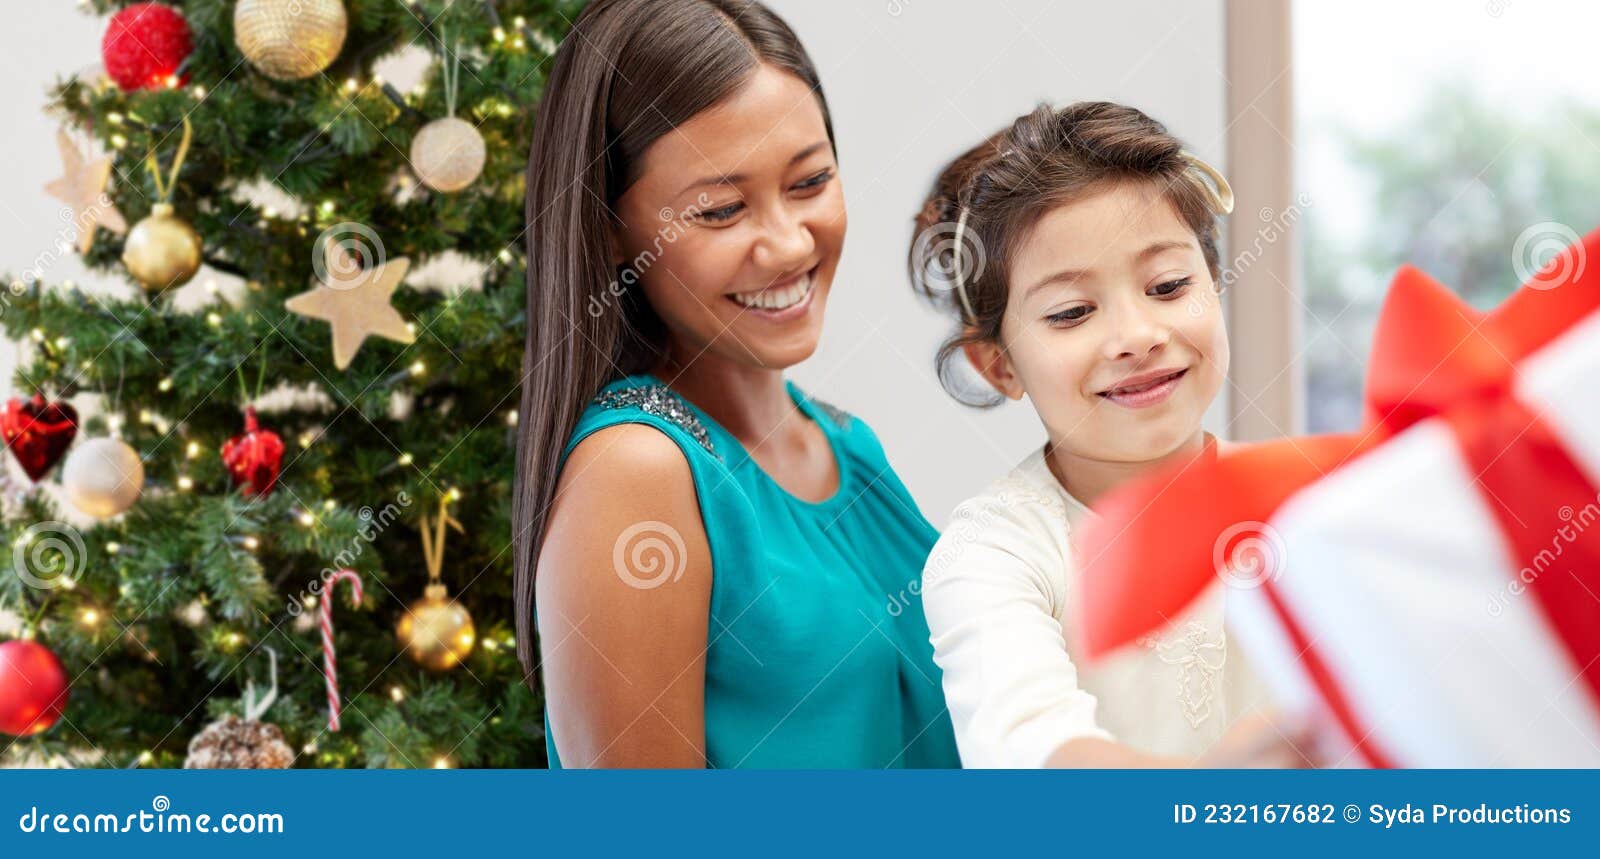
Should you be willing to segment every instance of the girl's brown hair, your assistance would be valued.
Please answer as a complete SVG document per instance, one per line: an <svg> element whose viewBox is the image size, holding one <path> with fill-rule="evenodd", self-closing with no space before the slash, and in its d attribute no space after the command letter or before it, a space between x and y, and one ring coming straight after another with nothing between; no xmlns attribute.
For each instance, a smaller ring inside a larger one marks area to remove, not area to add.
<svg viewBox="0 0 1600 859"><path fill-rule="evenodd" d="M527 324L513 509L517 652L529 683L534 684L534 574L558 478L561 453L587 404L609 380L650 369L664 347L664 328L632 278L620 278L612 238L617 200L636 179L642 156L656 139L731 95L762 63L783 70L812 88L832 140L831 121L815 68L795 34L777 15L755 0L597 0L583 9L556 54L536 117L526 177ZM613 286L619 279L630 286L618 295Z"/></svg>
<svg viewBox="0 0 1600 859"><path fill-rule="evenodd" d="M1051 209L1083 198L1119 182L1143 182L1157 189L1196 236L1214 281L1220 276L1215 193L1185 155L1181 142L1160 123L1135 108L1107 102L1080 102L1058 109L1042 105L952 161L940 172L917 217L908 263L914 289L959 321L957 332L942 344L936 356L937 374L949 394L970 406L989 407L1004 401L999 395L977 396L955 378L951 361L969 343L998 341L1008 298L1008 260L1036 221Z"/></svg>

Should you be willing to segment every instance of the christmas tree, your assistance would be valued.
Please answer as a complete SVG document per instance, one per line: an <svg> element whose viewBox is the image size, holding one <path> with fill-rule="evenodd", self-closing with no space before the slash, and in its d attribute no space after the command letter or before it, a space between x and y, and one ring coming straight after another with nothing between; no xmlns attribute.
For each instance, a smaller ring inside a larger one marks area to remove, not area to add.
<svg viewBox="0 0 1600 859"><path fill-rule="evenodd" d="M7 275L0 323L23 347L1 424L9 450L0 574L0 732L0 765L398 767L543 765L542 707L515 659L511 591L511 479L524 334L523 173L535 107L553 51L581 4L562 0L193 0L161 4L91 1L86 11L107 17L103 73L62 79L49 95L62 121L63 177L49 186L75 222L74 247L91 269L127 281L115 294L48 280L45 264ZM422 72L415 87L385 81L376 66L408 60ZM332 662L327 661L321 619L330 608Z"/></svg>

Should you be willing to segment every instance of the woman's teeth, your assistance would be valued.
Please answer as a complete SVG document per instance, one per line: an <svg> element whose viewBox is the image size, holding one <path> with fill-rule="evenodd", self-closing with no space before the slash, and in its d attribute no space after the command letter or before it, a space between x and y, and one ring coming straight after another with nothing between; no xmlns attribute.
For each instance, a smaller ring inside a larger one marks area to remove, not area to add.
<svg viewBox="0 0 1600 859"><path fill-rule="evenodd" d="M753 292L735 293L729 296L737 303L748 308L766 310L781 310L794 306L806 298L813 286L813 276L809 272L798 280L791 284L783 287L771 287Z"/></svg>

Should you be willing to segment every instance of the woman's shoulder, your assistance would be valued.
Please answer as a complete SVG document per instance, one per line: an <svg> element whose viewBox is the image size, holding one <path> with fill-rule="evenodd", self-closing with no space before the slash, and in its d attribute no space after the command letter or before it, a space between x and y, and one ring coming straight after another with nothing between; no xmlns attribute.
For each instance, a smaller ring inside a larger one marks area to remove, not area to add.
<svg viewBox="0 0 1600 859"><path fill-rule="evenodd" d="M627 376L608 383L593 397L581 415L566 447L569 453L590 435L602 429L621 424L644 425L664 434L688 455L694 447L715 459L721 459L707 427L693 408L681 396L659 381L647 376ZM651 431L638 426L631 434L638 438Z"/></svg>

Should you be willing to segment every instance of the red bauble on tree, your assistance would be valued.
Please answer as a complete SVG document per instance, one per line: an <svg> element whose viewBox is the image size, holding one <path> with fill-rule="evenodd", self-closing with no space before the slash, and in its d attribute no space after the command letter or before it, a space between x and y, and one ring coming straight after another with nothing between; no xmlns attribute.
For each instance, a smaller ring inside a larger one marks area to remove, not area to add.
<svg viewBox="0 0 1600 859"><path fill-rule="evenodd" d="M245 432L226 441L221 450L222 460L236 484L242 487L245 495L266 497L270 493L278 477L285 446L276 431L259 428L255 411L251 406L245 410Z"/></svg>
<svg viewBox="0 0 1600 859"><path fill-rule="evenodd" d="M192 51L193 43L189 25L179 12L161 3L146 2L129 5L112 17L102 43L102 57L107 74L124 90L152 89L187 83L187 74L180 81L174 77L182 63Z"/></svg>
<svg viewBox="0 0 1600 859"><path fill-rule="evenodd" d="M69 686L67 674L57 657L45 646L30 640L15 640L0 643L0 733L26 737L47 730L58 721L67 703Z"/></svg>
<svg viewBox="0 0 1600 859"><path fill-rule="evenodd" d="M77 429L77 413L70 404L55 402L47 402L42 394L37 393L28 401L11 397L0 416L0 435L32 481L38 482L61 458L74 439Z"/></svg>

